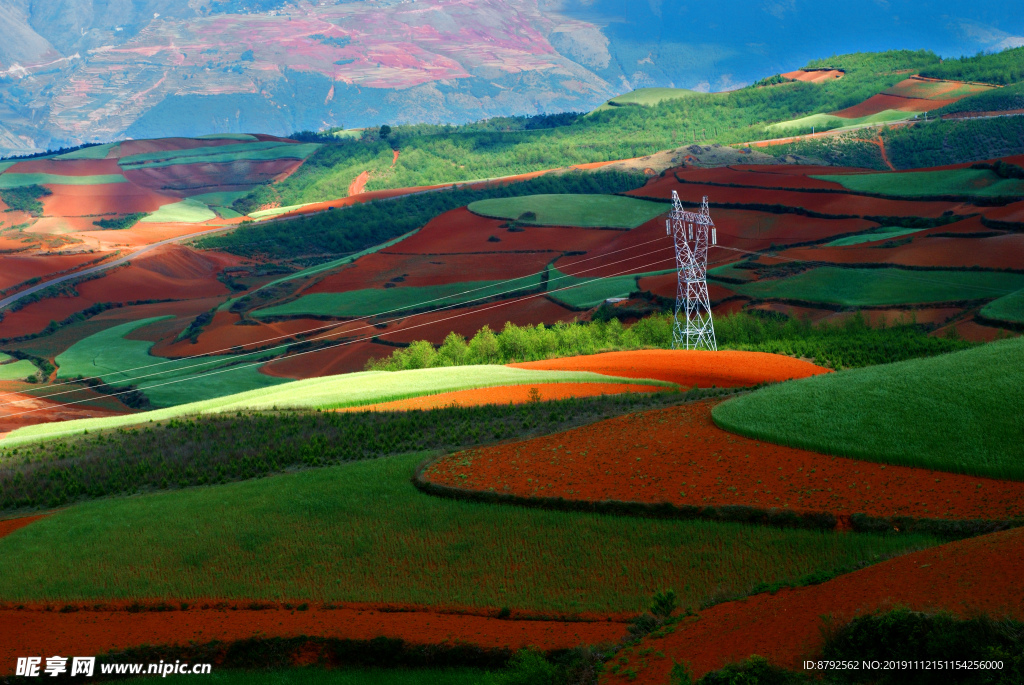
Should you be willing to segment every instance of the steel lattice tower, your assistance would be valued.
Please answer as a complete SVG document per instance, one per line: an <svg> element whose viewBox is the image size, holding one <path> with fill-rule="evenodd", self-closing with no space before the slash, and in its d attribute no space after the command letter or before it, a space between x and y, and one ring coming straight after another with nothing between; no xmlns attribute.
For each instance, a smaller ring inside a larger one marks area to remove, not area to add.
<svg viewBox="0 0 1024 685"><path fill-rule="evenodd" d="M716 229L710 216L707 197L703 198L700 213L685 211L676 191L672 191L673 207L666 222L667 233L674 238L678 278L677 295L674 315L673 348L717 350L717 346L706 279L708 247L717 244Z"/></svg>

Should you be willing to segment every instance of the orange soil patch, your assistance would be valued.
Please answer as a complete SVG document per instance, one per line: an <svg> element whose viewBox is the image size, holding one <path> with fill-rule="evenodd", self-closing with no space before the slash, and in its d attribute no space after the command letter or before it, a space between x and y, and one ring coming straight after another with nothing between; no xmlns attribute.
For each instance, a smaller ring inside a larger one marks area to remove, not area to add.
<svg viewBox="0 0 1024 685"><path fill-rule="evenodd" d="M799 669L802 659L815 657L823 645L822 616L831 616L838 625L859 615L902 607L920 611L950 611L966 619L980 613L1020 620L1024 615L1024 529L1016 529L947 544L888 560L818 585L784 590L717 605L678 625L673 633L661 639L645 639L639 648L650 648L655 653L645 657L648 667L640 669L635 680L605 673L599 681L604 685L633 683L651 685L666 683L673 662L689 661L695 678L756 653L783 667Z"/></svg>
<svg viewBox="0 0 1024 685"><path fill-rule="evenodd" d="M114 416L128 413L101 409L81 404L62 406L60 402L68 402L83 399L84 395L77 392L57 396L52 400L39 398L23 393L11 391L18 386L12 383L2 383L0 387L0 437L21 427L50 422L89 418ZM4 522L0 522L0 538L4 535L2 526ZM63 389L57 388L55 393Z"/></svg>
<svg viewBox="0 0 1024 685"><path fill-rule="evenodd" d="M271 160L242 160L230 162L183 164L122 170L131 183L156 190L167 188L191 195L227 190L247 189L257 184L280 179L292 173L303 161L298 159L283 158Z"/></svg>
<svg viewBox="0 0 1024 685"><path fill-rule="evenodd" d="M924 77L911 77L896 84L884 92L888 94L911 98L946 101L955 101L971 95L991 90L997 86L975 84L966 82L935 79ZM968 90L967 93L957 94L956 91Z"/></svg>
<svg viewBox="0 0 1024 685"><path fill-rule="evenodd" d="M603 353L599 354L511 364L518 368L556 370L589 371L608 375L668 381L686 387L740 387L807 377L830 371L807 362L779 355L741 351L661 350L641 350Z"/></svg>
<svg viewBox="0 0 1024 685"><path fill-rule="evenodd" d="M0 520L0 539L17 530L26 526L39 519L44 518L47 514L31 516L4 520Z"/></svg>
<svg viewBox="0 0 1024 685"><path fill-rule="evenodd" d="M545 297L529 297L531 298L488 303L466 308L455 308L408 317L382 331L372 331L389 342L407 343L417 340L427 340L439 344L452 331L469 338L485 325L498 332L508 322L521 326L543 323L549 325L562 321L568 322L578 318L578 314Z"/></svg>
<svg viewBox="0 0 1024 685"><path fill-rule="evenodd" d="M393 411L426 410L450 406L454 404L462 406L474 406L494 404L519 404L531 401L530 392L536 388L542 401L619 394L629 392L657 392L666 390L666 387L649 385L612 383L549 383L544 384L503 386L479 389L464 390L344 409L340 411Z"/></svg>
<svg viewBox="0 0 1024 685"><path fill-rule="evenodd" d="M60 296L36 301L17 311L6 311L2 323L3 337L17 337L40 332L53 320L60 321L72 314L84 310L97 301L81 297Z"/></svg>
<svg viewBox="0 0 1024 685"><path fill-rule="evenodd" d="M841 78L846 74L842 71L836 70L812 70L810 71L800 70L795 71L782 74L783 77L797 81L818 83Z"/></svg>
<svg viewBox="0 0 1024 685"><path fill-rule="evenodd" d="M365 370L366 363L369 359L389 356L395 348L367 341L360 341L315 351L292 355L268 363L260 368L260 372L270 376L294 379L303 379Z"/></svg>
<svg viewBox="0 0 1024 685"><path fill-rule="evenodd" d="M903 516L946 519L1005 519L1024 515L1024 483L983 478L848 459L761 442L728 433L716 427L711 418L712 400L614 418L570 431L521 442L469 450L445 457L427 469L425 476L430 482L473 490L489 490L526 497L558 497L587 501L609 500L705 506L737 505L804 512L826 512L842 516L863 513L878 517Z"/></svg>
<svg viewBox="0 0 1024 685"><path fill-rule="evenodd" d="M950 334L954 329L958 335L968 341L984 343L991 342L1005 336L1009 332L999 328L979 324L971 320L961 320L942 327L932 332L933 336L942 336Z"/></svg>
<svg viewBox="0 0 1024 685"><path fill-rule="evenodd" d="M95 609L83 604L79 611L60 613L38 606L0 609L0 662L6 674L13 670L17 656L45 651L62 654L97 654L144 645L184 645L215 641L231 642L255 637L296 637L303 636L363 640L379 637L398 638L414 644L443 644L466 643L485 648L521 648L532 645L544 651L619 640L624 633L624 624L613 620L576 621L499 619L494 617L418 609L354 604L335 609L311 608L300 612L278 607L251 611L242 604L228 608L191 608L185 611L129 611L124 607Z"/></svg>
<svg viewBox="0 0 1024 685"><path fill-rule="evenodd" d="M512 233L501 227L506 221L481 217L472 213L467 208L459 208L441 215L432 220L417 233L388 251L392 253L408 254L494 253L581 250L601 249L609 240L612 232L603 230L561 227L526 227L524 231ZM493 235L500 238L501 242L489 242L488 238Z"/></svg>
<svg viewBox="0 0 1024 685"><path fill-rule="evenodd" d="M8 169L5 173L45 173L66 176L81 176L115 174L120 175L121 171L116 159L104 159L94 160L90 159L70 160L42 159L32 159L17 163Z"/></svg>
<svg viewBox="0 0 1024 685"><path fill-rule="evenodd" d="M151 353L158 356L173 357L183 357L205 354L224 353L232 347L245 348L268 345L286 344L289 337L310 331L313 336L324 335L330 332L341 332L343 328L328 328L336 322L300 318L276 322L259 322L255 325L235 325L241 319L240 315L225 311L218 311L211 322L204 329L195 345L188 339L175 343L172 339L166 339L154 346ZM284 353L283 348L277 352Z"/></svg>
<svg viewBox="0 0 1024 685"><path fill-rule="evenodd" d="M363 171L353 180L348 189L348 196L354 196L363 193L367 182L369 178L369 171Z"/></svg>
<svg viewBox="0 0 1024 685"><path fill-rule="evenodd" d="M155 249L132 261L129 266L117 268L107 272L104 277L82 283L76 287L83 298L95 301L120 302L153 299L188 299L209 297L229 293L227 287L217 279L217 275L224 267L236 265L243 260L235 256L217 252L200 252L181 245L169 244Z"/></svg>
<svg viewBox="0 0 1024 685"><path fill-rule="evenodd" d="M703 196L707 196L712 203L785 205L792 207L802 207L815 212L837 215L870 216L918 216L934 218L949 210L954 211L962 207L962 203L948 202L918 202L906 200L893 200L839 193L802 193L797 191L775 190L755 188L730 188L692 183L679 183L672 178L670 182L645 187L631 192L634 196L663 198L669 196L672 190L676 190L684 203L699 205Z"/></svg>
<svg viewBox="0 0 1024 685"><path fill-rule="evenodd" d="M368 255L319 281L303 292L309 293L326 292L341 292L370 288L382 288L389 282L400 287L420 287L466 281L500 281L523 277L543 272L553 256L549 253L530 253L518 255L513 260L506 254L456 255L429 255L395 254L385 251ZM395 249L403 248L404 243L397 245ZM513 283L508 287L514 287L520 284Z"/></svg>
<svg viewBox="0 0 1024 685"><path fill-rule="evenodd" d="M0 290L8 288L33 278L43 278L50 275L72 270L85 263L90 262L103 255L95 253L80 253L64 255L0 255Z"/></svg>
<svg viewBox="0 0 1024 685"><path fill-rule="evenodd" d="M850 119L873 115L888 110L895 110L909 112L923 112L940 108L957 100L933 100L904 97L887 94L877 94L854 106L831 113L835 116Z"/></svg>
<svg viewBox="0 0 1024 685"><path fill-rule="evenodd" d="M83 185L60 185L48 186L54 194L41 198L44 215L65 217L137 213L154 211L163 205L180 201L179 197L159 192L130 183Z"/></svg>

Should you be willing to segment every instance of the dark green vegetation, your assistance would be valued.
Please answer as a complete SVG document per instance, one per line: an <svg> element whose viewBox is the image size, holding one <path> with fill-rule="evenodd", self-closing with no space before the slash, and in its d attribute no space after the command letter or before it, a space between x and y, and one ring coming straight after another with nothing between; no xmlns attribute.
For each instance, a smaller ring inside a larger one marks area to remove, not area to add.
<svg viewBox="0 0 1024 685"><path fill-rule="evenodd" d="M1004 111L1024 109L1024 83L1017 83L1012 85L984 92L958 101L933 112L934 116L965 112L987 112Z"/></svg>
<svg viewBox="0 0 1024 685"><path fill-rule="evenodd" d="M995 299L1024 287L1024 274L997 272L957 270L912 270L893 268L847 268L824 266L804 271L785 278L769 279L729 286L738 292L759 299L773 299L847 307L865 307L910 304L981 301Z"/></svg>
<svg viewBox="0 0 1024 685"><path fill-rule="evenodd" d="M998 173L995 169L976 166L969 169L932 170L890 173L837 175L821 175L812 177L837 183L854 192L897 197L936 197L1024 198L1024 185L1021 178Z"/></svg>
<svg viewBox="0 0 1024 685"><path fill-rule="evenodd" d="M170 420L162 424L100 432L0 451L0 510L60 506L70 502L151 489L179 488L253 478L294 468L322 466L428 449L456 450L499 440L524 438L566 429L635 410L660 407L717 393L696 390L685 393L632 394L515 405L443 408L424 412L318 412L242 413Z"/></svg>
<svg viewBox="0 0 1024 685"><path fill-rule="evenodd" d="M37 184L23 186L4 189L0 189L0 197L7 206L9 211L23 211L34 216L41 216L43 207L39 199L52 194L49 189Z"/></svg>
<svg viewBox="0 0 1024 685"><path fill-rule="evenodd" d="M621 350L670 347L672 339L672 315L656 314L640 320L625 329L616 318L597 318L589 323L558 323L552 326L519 326L509 323L497 334L485 326L468 342L453 331L438 348L427 341L416 341L407 348L395 350L390 357L370 361L368 368L392 371L440 366L521 362ZM780 316L763 316L742 312L715 319L715 329L719 348L773 353L813 360L816 364L834 369L860 367L935 355L968 348L974 344L959 339L930 337L925 330L912 321L892 326L870 327L859 314L840 324L812 324L808 321Z"/></svg>
<svg viewBox="0 0 1024 685"><path fill-rule="evenodd" d="M296 172L279 184L257 190L253 201L240 200L236 207L240 212L273 200L285 205L330 199L344 195L351 180L364 170L372 172L368 190L456 182L591 162L638 157L666 149L709 140L730 143L765 138L765 124L850 107L901 81L907 75L896 71L919 70L939 63L938 56L926 51L898 51L873 54L862 53L830 58L811 65L846 69L845 77L822 84L791 82L764 88L752 87L726 93L690 93L685 97L666 100L652 106L612 106L549 128L530 128L529 119L483 122L456 127L424 125L395 126L385 141L374 131L358 139L324 145ZM401 150L401 155L392 168L392 149Z"/></svg>
<svg viewBox="0 0 1024 685"><path fill-rule="evenodd" d="M717 597L742 595L763 583L796 582L811 574L830 574L938 543L936 538L915 534L870 534L781 529L732 523L643 519L479 504L425 496L408 481L422 453L350 463L239 483L88 502L66 508L0 539L0 597L9 602L168 597L266 600L404 602L428 605L525 608L541 611L636 611L646 606L651 595L665 587L677 588L682 606L698 606Z"/></svg>
<svg viewBox="0 0 1024 685"><path fill-rule="evenodd" d="M632 229L668 211L669 207L664 203L630 197L607 195L536 195L513 198L498 198L473 202L467 207L471 212L485 217L514 220L527 225L576 226Z"/></svg>
<svg viewBox="0 0 1024 685"><path fill-rule="evenodd" d="M1024 81L1024 46L992 54L979 53L975 56L949 60L923 68L921 75L934 78L987 83L1003 85Z"/></svg>
<svg viewBox="0 0 1024 685"><path fill-rule="evenodd" d="M93 222L93 224L103 229L120 230L131 228L148 214L144 212L142 213L134 213L121 216L111 219L101 219Z"/></svg>
<svg viewBox="0 0 1024 685"><path fill-rule="evenodd" d="M750 437L826 453L875 461L1005 479L1024 480L1024 377L1024 339L1016 337L951 354L829 374L768 387L718 405L713 412L714 421L724 429Z"/></svg>
<svg viewBox="0 0 1024 685"><path fill-rule="evenodd" d="M282 258L310 255L330 256L359 251L419 228L440 214L482 199L540 194L605 194L621 192L642 186L646 179L641 173L609 172L586 173L571 172L563 174L550 174L526 181L482 189L456 189L422 193L355 205L306 217L248 225L226 235L209 237L197 242L200 247L219 249L245 256L261 255Z"/></svg>

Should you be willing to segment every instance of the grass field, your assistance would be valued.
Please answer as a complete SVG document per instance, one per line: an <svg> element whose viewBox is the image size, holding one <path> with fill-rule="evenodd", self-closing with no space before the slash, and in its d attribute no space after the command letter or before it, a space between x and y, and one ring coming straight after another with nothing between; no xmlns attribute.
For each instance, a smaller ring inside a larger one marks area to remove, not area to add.
<svg viewBox="0 0 1024 685"><path fill-rule="evenodd" d="M555 194L492 199L476 201L467 206L470 211L482 216L493 218L515 220L530 212L536 214L535 218L524 219L525 224L539 225L620 228L632 229L666 212L671 208L668 204L615 195L563 195Z"/></svg>
<svg viewBox="0 0 1024 685"><path fill-rule="evenodd" d="M587 309L599 305L608 298L627 297L633 292L639 290L637 279L647 276L674 272L672 271L660 271L595 279L594 277L576 277L565 274L554 267L550 267L548 288L551 292L550 297L555 300L574 309ZM558 290L563 288L572 288L567 290Z"/></svg>
<svg viewBox="0 0 1024 685"><path fill-rule="evenodd" d="M325 601L409 602L418 604L526 608L549 611L635 611L645 607L654 591L675 587L683 605L696 606L714 594L746 592L759 583L793 580L818 572L828 572L936 543L933 538L911 535L874 535L781 529L698 521L673 521L547 511L435 498L419 493L408 480L423 455L415 454L311 470L259 480L126 498L100 500L69 507L0 539L0 601L89 600L104 598L226 598Z"/></svg>
<svg viewBox="0 0 1024 685"><path fill-rule="evenodd" d="M9 189L34 185L90 185L124 183L128 180L121 174L105 174L78 176L74 176L43 173L2 173L0 177L0 189Z"/></svg>
<svg viewBox="0 0 1024 685"><path fill-rule="evenodd" d="M840 175L815 175L810 177L840 184L851 191L899 197L951 196L1007 197L1024 197L1024 180L1002 178L989 169L968 169Z"/></svg>
<svg viewBox="0 0 1024 685"><path fill-rule="evenodd" d="M112 149L119 145L119 143L113 142L104 144L92 146L55 156L54 159L61 160L88 159L102 159L106 157Z"/></svg>
<svg viewBox="0 0 1024 685"><path fill-rule="evenodd" d="M9 380L23 380L29 376L36 373L38 369L31 361L25 360L16 361L16 362L0 364L0 381Z"/></svg>
<svg viewBox="0 0 1024 685"><path fill-rule="evenodd" d="M258 318L290 316L327 316L340 318L371 316L401 310L406 313L417 310L430 309L484 299L512 292L536 290L541 286L542 278L541 273L505 281L466 281L419 287L374 288L334 293L312 293L283 304L255 311L251 314Z"/></svg>
<svg viewBox="0 0 1024 685"><path fill-rule="evenodd" d="M963 271L913 271L894 268L874 269L820 267L785 278L758 281L730 287L744 295L761 299L783 299L831 304L854 307L993 299L1024 287L1024 275L998 272Z"/></svg>
<svg viewBox="0 0 1024 685"><path fill-rule="evenodd" d="M668 100L684 99L696 96L698 97L706 95L694 90L675 88L641 88L611 99L603 107L612 106L635 105L653 106Z"/></svg>
<svg viewBox="0 0 1024 685"><path fill-rule="evenodd" d="M919 229L896 227L881 227L864 233L837 239L827 243L827 246L833 247L846 246L891 239L913 234L926 229Z"/></svg>
<svg viewBox="0 0 1024 685"><path fill-rule="evenodd" d="M614 377L587 372L525 370L498 365L476 365L472 366L420 369L395 372L369 371L286 382L282 379L267 377L268 383L284 383L275 387L266 387L130 415L69 421L25 427L14 431L0 443L5 447L44 438L76 434L86 431L120 427L196 414L243 410L270 410L276 408L329 409L382 402L466 389L537 383L580 382L609 382L638 383L636 379ZM86 353L76 352L75 375L88 371L110 373L103 361L103 353L134 360L120 363L120 368L154 362L158 359L140 354L152 343L139 342L140 348L127 345L138 341L118 341L113 336L102 338L98 334L88 339L94 349ZM164 386L179 389L173 392L184 394L201 392L196 382ZM160 370L199 361L175 362L156 368ZM643 380L643 384L672 386L657 380ZM105 341L110 341L113 350L100 352ZM217 377L211 374L202 378L204 384ZM137 327L137 321L118 328ZM90 353L97 356L98 362L93 362Z"/></svg>
<svg viewBox="0 0 1024 685"><path fill-rule="evenodd" d="M161 206L154 212L140 220L144 223L172 222L189 223L198 223L216 218L216 215L204 202L189 198L182 201Z"/></svg>
<svg viewBox="0 0 1024 685"><path fill-rule="evenodd" d="M1017 338L936 357L847 371L776 385L721 404L713 412L714 421L723 428L750 437L843 456L983 476L1024 480L1024 366L1024 339Z"/></svg>
<svg viewBox="0 0 1024 685"><path fill-rule="evenodd" d="M474 669L334 669L330 670L310 667L281 670L215 670L210 674L201 676L201 681L209 685L485 685L491 682L491 676L485 671ZM195 675L171 675L165 678L160 677L138 678L123 681L129 683L166 683L170 685L193 684L198 680Z"/></svg>
<svg viewBox="0 0 1024 685"><path fill-rule="evenodd" d="M887 110L875 114L863 117L847 118L839 117L831 114L821 113L769 125L766 130L776 134L787 132L809 131L813 128L817 131L830 130L867 124L884 123L909 119L914 117L916 113L896 110Z"/></svg>
<svg viewBox="0 0 1024 685"><path fill-rule="evenodd" d="M1000 298L989 303L982 308L980 313L988 318L1015 323L1024 323L1024 290L1020 290Z"/></svg>
<svg viewBox="0 0 1024 685"><path fill-rule="evenodd" d="M247 195L247 191L221 191L201 194L193 196L189 199L195 200L211 206L230 207L233 202L238 199Z"/></svg>
<svg viewBox="0 0 1024 685"><path fill-rule="evenodd" d="M313 153L320 145L315 143L299 144L269 141L244 143L233 145L213 145L201 148L173 150L139 154L122 157L119 161L120 166L127 169L156 168L181 164L234 162L239 161L259 161L288 158L303 159Z"/></svg>
<svg viewBox="0 0 1024 685"><path fill-rule="evenodd" d="M259 373L256 366L245 366L224 372L225 365L238 361L248 364L254 363L258 357L208 356L197 359L170 360L149 355L153 342L124 339L126 335L143 326L168 317L155 317L126 323L106 329L81 340L56 357L58 368L57 379L80 377L101 377L105 383L115 386L135 386L143 392L154 406L167 407L285 383L286 379L276 378ZM167 383L191 377L191 381Z"/></svg>

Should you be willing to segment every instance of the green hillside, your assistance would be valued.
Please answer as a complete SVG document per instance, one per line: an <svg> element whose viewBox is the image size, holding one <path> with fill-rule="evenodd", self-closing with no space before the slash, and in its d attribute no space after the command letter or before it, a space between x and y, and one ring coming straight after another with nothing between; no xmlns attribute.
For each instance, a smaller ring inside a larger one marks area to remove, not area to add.
<svg viewBox="0 0 1024 685"><path fill-rule="evenodd" d="M997 478L1024 480L1024 363L1024 339L1017 338L940 356L829 374L780 384L726 402L716 407L712 417L721 428L750 437L841 456Z"/></svg>

